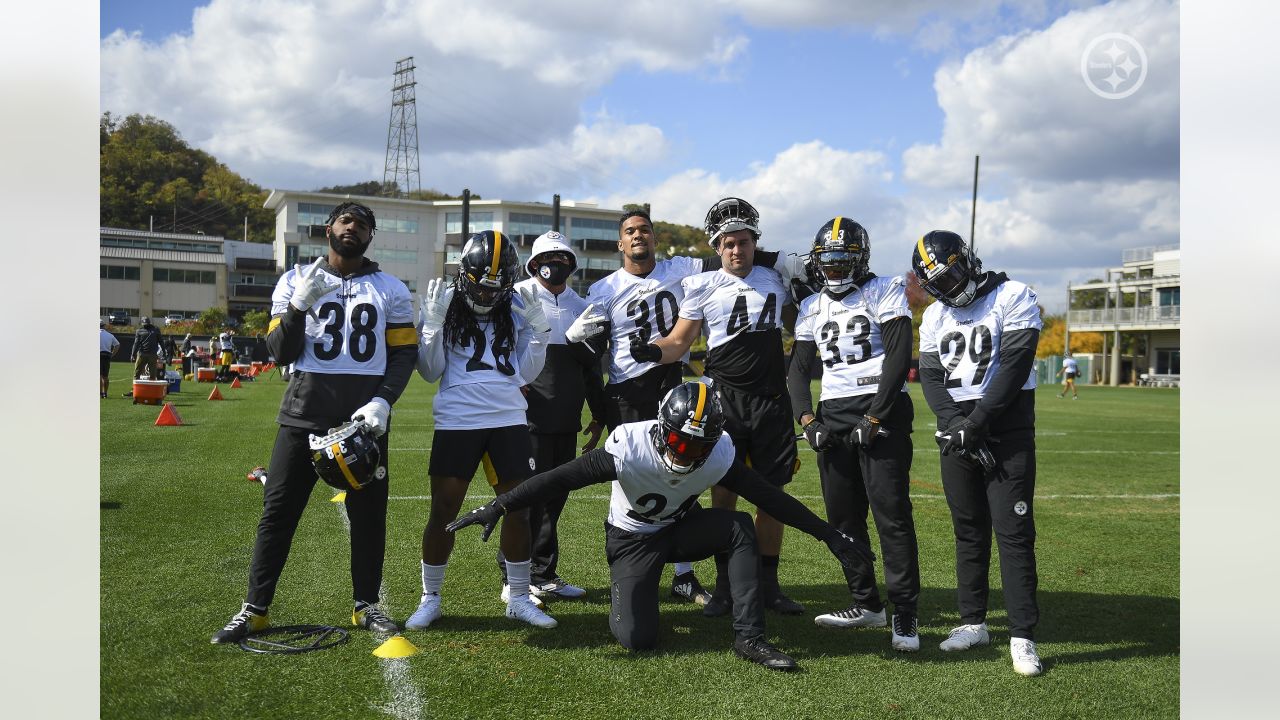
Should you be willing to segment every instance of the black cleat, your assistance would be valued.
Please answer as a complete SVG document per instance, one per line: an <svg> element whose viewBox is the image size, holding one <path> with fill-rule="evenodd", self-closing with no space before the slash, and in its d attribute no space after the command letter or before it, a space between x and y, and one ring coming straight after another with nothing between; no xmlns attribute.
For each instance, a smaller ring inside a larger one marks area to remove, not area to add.
<svg viewBox="0 0 1280 720"><path fill-rule="evenodd" d="M671 596L695 603L700 606L707 606L713 597L699 582L694 572L690 572L674 575Z"/></svg>
<svg viewBox="0 0 1280 720"><path fill-rule="evenodd" d="M797 615L805 613L805 607L801 604L789 598L779 590L771 596L767 597L762 604L767 609L786 615Z"/></svg>
<svg viewBox="0 0 1280 720"><path fill-rule="evenodd" d="M707 617L720 617L729 614L732 608L732 602L730 598L713 595L702 608L703 615Z"/></svg>
<svg viewBox="0 0 1280 720"><path fill-rule="evenodd" d="M769 669L783 671L794 671L799 669L797 663L790 657L773 646L762 635L751 638L745 638L739 637L735 639L734 648L735 654L742 658L762 665Z"/></svg>
<svg viewBox="0 0 1280 720"><path fill-rule="evenodd" d="M394 621L375 605L365 605L353 611L352 620L352 625L363 627L376 632L392 634L398 633L400 629Z"/></svg>
<svg viewBox="0 0 1280 720"><path fill-rule="evenodd" d="M223 629L215 633L211 639L211 643L217 644L237 643L251 633L266 629L270 624L267 610L245 603L240 610Z"/></svg>

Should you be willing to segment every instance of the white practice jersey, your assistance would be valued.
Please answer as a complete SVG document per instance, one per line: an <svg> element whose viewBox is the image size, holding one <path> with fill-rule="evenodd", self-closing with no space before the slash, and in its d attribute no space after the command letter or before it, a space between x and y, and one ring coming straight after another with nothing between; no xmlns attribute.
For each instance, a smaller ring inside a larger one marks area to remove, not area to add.
<svg viewBox="0 0 1280 720"><path fill-rule="evenodd" d="M665 468L651 438L651 431L657 424L657 420L621 424L607 438L603 448L613 457L618 479L613 481L607 522L614 527L640 534L652 534L677 521L695 504L702 493L722 479L734 461L735 451L731 438L724 433L705 463L688 474L675 474Z"/></svg>
<svg viewBox="0 0 1280 720"><path fill-rule="evenodd" d="M991 380L1000 370L999 352L1003 333L1027 329L1041 330L1043 326L1035 292L1021 282L1006 280L993 291L976 299L968 307L954 308L937 301L925 310L920 329L920 354L932 353L937 355L946 373L945 385L954 401L976 400L983 397ZM1027 390L1036 388L1034 368L1020 389Z"/></svg>
<svg viewBox="0 0 1280 720"><path fill-rule="evenodd" d="M343 279L320 268L319 273L327 274L331 281L340 281L340 285L315 303L307 314L303 352L293 364L294 371L330 374L381 375L386 371L386 332L388 323L413 323L412 299L404 283L388 273L379 271ZM300 276L298 268L286 272L279 280L272 296L272 316L283 315L289 308L289 301ZM228 341L223 349L232 349ZM216 351L211 340L211 351Z"/></svg>
<svg viewBox="0 0 1280 720"><path fill-rule="evenodd" d="M1078 362L1073 358L1065 358L1063 361L1063 369L1064 373L1072 373L1078 375L1079 373Z"/></svg>
<svg viewBox="0 0 1280 720"><path fill-rule="evenodd" d="M658 365L653 362L637 363L629 353L632 341L651 343L669 334L674 327L684 295L681 283L687 277L702 272L702 259L678 256L658 262L653 271L643 278L620 269L591 285L586 300L607 315L611 325L611 353L609 365L609 383L617 383L639 376Z"/></svg>
<svg viewBox="0 0 1280 720"><path fill-rule="evenodd" d="M548 345L567 345L565 334L568 329L586 309L588 303L570 287L566 287L559 295L553 294L533 278L529 278L515 285L517 291L523 288L532 287L537 291L537 296L541 301L543 310L551 329Z"/></svg>
<svg viewBox="0 0 1280 720"><path fill-rule="evenodd" d="M100 352L114 353L120 344L114 335L104 329L100 329Z"/></svg>
<svg viewBox="0 0 1280 720"><path fill-rule="evenodd" d="M881 330L882 324L896 317L910 317L903 277L875 277L856 290L837 300L824 291L808 297L802 301L795 325L795 340L814 342L817 346L817 354L824 367L821 383L821 401L875 393L878 389L885 352Z"/></svg>
<svg viewBox="0 0 1280 720"><path fill-rule="evenodd" d="M708 349L714 349L744 333L772 330L781 326L781 308L790 296L781 274L772 268L755 266L745 278L740 278L722 269L700 273L683 280L684 300L680 306L679 316L686 319L703 321L703 328L708 337Z"/></svg>

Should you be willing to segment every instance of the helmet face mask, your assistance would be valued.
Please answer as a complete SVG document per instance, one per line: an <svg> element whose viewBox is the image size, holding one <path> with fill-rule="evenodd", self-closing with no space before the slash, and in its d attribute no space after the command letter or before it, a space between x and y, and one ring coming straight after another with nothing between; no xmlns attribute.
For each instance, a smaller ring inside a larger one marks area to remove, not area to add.
<svg viewBox="0 0 1280 720"><path fill-rule="evenodd" d="M704 219L704 230L708 236L710 246L718 249L719 239L723 234L740 230L748 230L752 232L757 243L760 236L759 225L760 213L747 201L734 197L727 197L716 202L707 213Z"/></svg>
<svg viewBox="0 0 1280 720"><path fill-rule="evenodd" d="M845 217L838 216L824 224L815 236L809 257L809 271L825 288L837 293L855 288L855 282L869 273L869 236L861 225Z"/></svg>
<svg viewBox="0 0 1280 720"><path fill-rule="evenodd" d="M468 306L477 314L486 314L510 296L519 270L517 253L510 239L498 231L488 230L471 236L462 251L456 284L458 290L463 291Z"/></svg>
<svg viewBox="0 0 1280 720"><path fill-rule="evenodd" d="M360 490L375 481L385 478L387 469L381 464L381 451L373 435L359 422L350 421L322 436L309 435L309 444L316 473L327 484L339 490Z"/></svg>
<svg viewBox="0 0 1280 720"><path fill-rule="evenodd" d="M651 432L651 439L664 467L675 476L685 475L694 471L706 462L720 439L724 426L724 416L717 394L702 382L691 381L671 389L660 404L658 422ZM677 476L669 481L674 485L681 481Z"/></svg>
<svg viewBox="0 0 1280 720"><path fill-rule="evenodd" d="M977 280L982 264L975 258L971 259L964 242L956 233L945 231L932 231L919 240L913 253L912 266L922 288L941 303L953 307L963 307L969 305L977 296Z"/></svg>

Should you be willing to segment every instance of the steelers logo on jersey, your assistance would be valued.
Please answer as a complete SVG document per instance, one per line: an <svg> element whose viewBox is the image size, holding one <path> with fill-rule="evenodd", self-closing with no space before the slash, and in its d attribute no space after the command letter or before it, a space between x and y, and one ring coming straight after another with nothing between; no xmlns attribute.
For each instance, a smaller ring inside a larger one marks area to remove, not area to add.
<svg viewBox="0 0 1280 720"><path fill-rule="evenodd" d="M1014 504L1013 509L1014 513L1019 516L1024 516L1027 514L1028 508L1026 501L1019 501Z"/></svg>

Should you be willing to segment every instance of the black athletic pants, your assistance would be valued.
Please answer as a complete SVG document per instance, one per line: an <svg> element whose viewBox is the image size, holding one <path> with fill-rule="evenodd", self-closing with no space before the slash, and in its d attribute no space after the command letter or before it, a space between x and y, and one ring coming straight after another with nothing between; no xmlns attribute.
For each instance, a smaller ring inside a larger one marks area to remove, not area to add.
<svg viewBox="0 0 1280 720"><path fill-rule="evenodd" d="M763 611L758 592L759 560L752 517L745 512L695 507L692 511L676 523L652 535L632 533L606 524L606 554L611 576L610 628L620 643L631 651L649 649L658 645L659 579L665 563L702 560L720 552L727 553L733 605L733 628L740 637L755 637L764 633Z"/></svg>
<svg viewBox="0 0 1280 720"><path fill-rule="evenodd" d="M1034 547L1036 535L1033 508L1036 463L1033 431L1028 430L992 438L988 444L997 461L997 471L984 477L981 466L954 454L941 457L941 473L946 496L951 512L956 543L957 600L962 624L977 624L985 621L988 604L991 540L993 529L999 554L1004 598L1012 637L1031 639L1039 616L1036 594L1038 583Z"/></svg>
<svg viewBox="0 0 1280 720"><path fill-rule="evenodd" d="M606 408L606 424L610 432L620 424L657 419L659 405L663 397L673 388L682 383L682 363L677 362L658 366L637 377L605 386Z"/></svg>
<svg viewBox="0 0 1280 720"><path fill-rule="evenodd" d="M528 507L528 517L531 534L530 579L532 585L540 585L554 581L558 576L559 549L557 523L569 496L566 491ZM577 454L577 433L529 433L535 465L534 474L544 473L574 459ZM505 557L498 549L497 560L503 583L507 584Z"/></svg>
<svg viewBox="0 0 1280 720"><path fill-rule="evenodd" d="M920 591L919 553L909 490L909 474L914 453L910 435L914 414L911 400L904 392L882 424L890 434L875 441L870 449L852 449L844 439L852 429L837 418L824 417L820 407L819 417L840 439L835 446L816 454L828 523L850 536L870 544L866 515L870 509L878 532L887 591L896 611L916 613ZM875 612L883 608L874 577L845 568L844 572L852 598Z"/></svg>
<svg viewBox="0 0 1280 720"><path fill-rule="evenodd" d="M264 509L258 528L249 575L249 587L246 602L262 607L269 606L273 599L277 583L285 565L293 537L318 477L314 471L308 441L310 430L288 426L280 426L269 463L267 484L264 489ZM354 601L378 603L384 557L389 480L389 475L360 490L347 491L345 505L350 524L350 562ZM384 467L387 461L389 431L378 440Z"/></svg>

